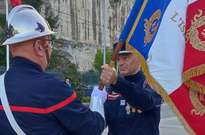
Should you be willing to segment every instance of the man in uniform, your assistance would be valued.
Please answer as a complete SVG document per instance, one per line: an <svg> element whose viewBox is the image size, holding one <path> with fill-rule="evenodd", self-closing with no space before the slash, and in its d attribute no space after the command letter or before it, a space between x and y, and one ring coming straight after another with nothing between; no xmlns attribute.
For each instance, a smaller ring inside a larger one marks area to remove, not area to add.
<svg viewBox="0 0 205 135"><path fill-rule="evenodd" d="M1 93L4 89L6 93L4 97L1 96L0 109L0 135L13 135L17 134L21 135L25 134L30 135L100 135L104 128L104 115L102 111L91 106L91 109L84 106L77 98L76 94L68 84L51 74L44 72L47 67L48 67L52 50L51 45L51 35L54 34L45 20L32 6L26 5L21 5L12 9L8 17L9 31L9 38L2 45L9 45L13 58L11 66L5 74L1 76ZM101 99L102 103L105 101L106 97L103 92L97 91L93 95ZM11 114L5 111L6 107L5 98L7 94ZM96 103L92 103L94 107ZM11 119L13 115L15 119ZM2 87L5 86L5 89Z"/></svg>
<svg viewBox="0 0 205 135"><path fill-rule="evenodd" d="M108 135L159 135L160 110L160 105L162 100L160 96L147 84L145 77L140 69L140 63L136 56L135 56L133 52L125 50L125 45L119 53L118 59L118 63L120 75L117 75L115 70L107 65L103 65L102 67L101 80L104 85L111 84L111 88L108 92L108 96L107 100L104 105L106 122L108 126L109 131Z"/></svg>

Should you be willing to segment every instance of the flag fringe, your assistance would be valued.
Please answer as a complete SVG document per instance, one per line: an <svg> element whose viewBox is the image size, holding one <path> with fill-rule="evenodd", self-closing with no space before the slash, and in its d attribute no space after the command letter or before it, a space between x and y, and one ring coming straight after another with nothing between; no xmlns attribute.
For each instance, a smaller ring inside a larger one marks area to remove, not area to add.
<svg viewBox="0 0 205 135"><path fill-rule="evenodd" d="M191 79L192 78L203 75L205 74L205 64L201 64L201 65L193 67L187 70L183 73L183 81L186 86L192 90L201 93L199 94L204 94L205 96L205 87L204 85L197 82Z"/></svg>
<svg viewBox="0 0 205 135"><path fill-rule="evenodd" d="M128 44L126 44L126 49L133 52L136 57L138 58L141 64L141 68L147 80L149 85L155 90L156 90L157 93L161 95L164 100L171 108L176 114L177 116L183 124L185 129L191 134L189 135L196 135L196 134L189 125L176 107L174 103L170 97L167 93L165 89L153 78L149 71L148 66L145 59L144 58L135 48Z"/></svg>

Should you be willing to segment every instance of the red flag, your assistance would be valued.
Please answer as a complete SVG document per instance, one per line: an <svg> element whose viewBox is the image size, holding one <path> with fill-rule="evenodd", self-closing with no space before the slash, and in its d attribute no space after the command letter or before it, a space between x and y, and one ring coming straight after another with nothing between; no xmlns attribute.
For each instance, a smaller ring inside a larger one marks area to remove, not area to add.
<svg viewBox="0 0 205 135"><path fill-rule="evenodd" d="M187 10L186 31L186 44L184 61L183 78L184 84L177 90L173 93L172 92L171 97L179 111L187 122L187 123L192 130L196 135L205 135L205 130L204 126L205 120L205 7L205 1L203 0L199 0L189 5Z"/></svg>
<svg viewBox="0 0 205 135"><path fill-rule="evenodd" d="M13 7L14 7L21 4L23 2L20 0L10 0L10 2L12 6Z"/></svg>

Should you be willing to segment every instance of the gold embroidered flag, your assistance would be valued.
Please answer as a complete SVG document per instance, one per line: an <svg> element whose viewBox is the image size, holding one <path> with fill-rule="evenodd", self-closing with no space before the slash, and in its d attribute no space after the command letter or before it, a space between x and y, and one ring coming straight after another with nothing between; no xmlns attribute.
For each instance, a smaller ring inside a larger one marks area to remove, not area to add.
<svg viewBox="0 0 205 135"><path fill-rule="evenodd" d="M193 3L189 5L187 10L186 31L186 42L184 60L183 76L183 80L184 84L177 90L173 93L171 95L172 99L174 99L174 102L178 109L193 131L196 135L205 135L205 130L204 126L205 120L205 68L205 1L203 0L198 0Z"/></svg>

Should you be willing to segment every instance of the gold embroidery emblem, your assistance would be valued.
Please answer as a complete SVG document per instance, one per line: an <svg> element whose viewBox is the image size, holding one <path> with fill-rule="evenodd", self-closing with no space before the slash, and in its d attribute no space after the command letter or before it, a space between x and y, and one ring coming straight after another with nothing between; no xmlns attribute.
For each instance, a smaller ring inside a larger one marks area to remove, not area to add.
<svg viewBox="0 0 205 135"><path fill-rule="evenodd" d="M205 29L201 30L200 29L200 28L205 26L205 16L203 16L203 11L200 9L198 9L198 13L194 16L194 18L191 23L191 27L189 28L187 32L186 37L187 42L189 41L193 48L194 48L200 51L205 51L205 41L204 41L201 39L202 37L205 38Z"/></svg>
<svg viewBox="0 0 205 135"><path fill-rule="evenodd" d="M161 16L161 12L159 9L148 19L150 20L146 19L143 21L145 21L144 25L145 29L144 28L145 33L144 42L145 46L149 43L150 43L153 38L153 37L157 31L159 26L159 21Z"/></svg>
<svg viewBox="0 0 205 135"><path fill-rule="evenodd" d="M190 97L192 104L194 108L194 109L191 110L191 114L194 115L199 116L203 116L205 113L205 107L203 103L201 103L205 101L204 95L202 94L200 94L200 93L190 89L189 92Z"/></svg>
<svg viewBox="0 0 205 135"><path fill-rule="evenodd" d="M191 102L193 106L193 110L192 108L191 113L193 115L200 116L204 116L205 114L205 97L204 99L205 92L205 88L203 84L192 79L192 78L204 75L205 71L205 65L203 64L200 65L192 68L191 68L183 73L183 77L184 83L189 89L189 94ZM205 26L205 17L203 11L200 9L199 8L197 12L194 16L192 22L191 20L191 25L189 29L187 30L186 35L186 42L189 42L193 48L199 51L205 51L205 29L203 29Z"/></svg>

